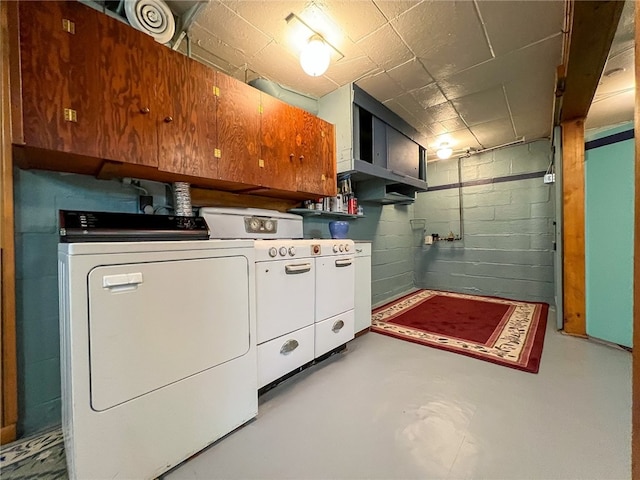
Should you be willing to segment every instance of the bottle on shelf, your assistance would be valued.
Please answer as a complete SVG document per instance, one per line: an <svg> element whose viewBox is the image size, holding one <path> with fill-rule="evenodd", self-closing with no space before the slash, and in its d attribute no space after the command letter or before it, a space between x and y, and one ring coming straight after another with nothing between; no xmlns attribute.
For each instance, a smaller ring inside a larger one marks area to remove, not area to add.
<svg viewBox="0 0 640 480"><path fill-rule="evenodd" d="M352 189L350 175L346 175L340 178L338 185L338 192L336 196L319 198L312 200L304 201L303 205L304 209L321 211L331 213L337 213L355 215L364 215L362 207L358 205L357 199Z"/></svg>

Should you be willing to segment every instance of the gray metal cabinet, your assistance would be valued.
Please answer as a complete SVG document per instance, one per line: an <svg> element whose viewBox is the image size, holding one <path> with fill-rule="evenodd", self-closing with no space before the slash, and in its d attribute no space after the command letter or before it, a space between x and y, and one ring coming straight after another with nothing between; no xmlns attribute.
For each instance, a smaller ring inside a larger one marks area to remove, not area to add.
<svg viewBox="0 0 640 480"><path fill-rule="evenodd" d="M420 172L419 164L420 160L420 146L404 135L391 127L387 127L386 131L387 155L387 168L394 173L402 175L407 175L414 178L419 178Z"/></svg>
<svg viewBox="0 0 640 480"><path fill-rule="evenodd" d="M392 130L386 124L376 117L373 117L373 164L382 167L380 168L390 169L388 165L388 130Z"/></svg>
<svg viewBox="0 0 640 480"><path fill-rule="evenodd" d="M354 84L348 84L319 99L318 105L318 116L334 124L336 129L337 172L350 172L353 180L359 181L374 178L383 179L386 183L410 185L417 191L427 190L424 148L425 142L415 129L397 115Z"/></svg>

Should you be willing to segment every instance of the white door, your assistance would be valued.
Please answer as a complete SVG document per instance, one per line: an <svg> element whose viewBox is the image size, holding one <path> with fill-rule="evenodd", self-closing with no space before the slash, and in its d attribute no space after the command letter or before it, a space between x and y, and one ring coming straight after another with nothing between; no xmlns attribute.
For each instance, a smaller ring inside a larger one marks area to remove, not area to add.
<svg viewBox="0 0 640 480"><path fill-rule="evenodd" d="M256 263L256 306L257 328L257 343L259 344L314 323L314 316L315 262L313 258L295 260L282 260Z"/></svg>
<svg viewBox="0 0 640 480"><path fill-rule="evenodd" d="M331 256L316 258L316 288L317 292L316 297L315 321L317 322L353 309L355 300L355 261L353 256Z"/></svg>
<svg viewBox="0 0 640 480"><path fill-rule="evenodd" d="M249 265L245 256L228 257L104 266L96 267L88 274L91 405L94 410L102 411L246 354L250 345L249 330L250 326Z"/></svg>

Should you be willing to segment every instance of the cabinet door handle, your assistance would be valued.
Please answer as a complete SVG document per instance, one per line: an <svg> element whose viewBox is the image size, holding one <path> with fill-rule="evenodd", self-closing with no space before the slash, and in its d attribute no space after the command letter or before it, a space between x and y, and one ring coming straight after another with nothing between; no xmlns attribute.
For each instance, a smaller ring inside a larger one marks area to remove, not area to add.
<svg viewBox="0 0 640 480"><path fill-rule="evenodd" d="M173 121L173 117L169 116L168 116L164 118L164 122L167 123L171 123Z"/></svg>
<svg viewBox="0 0 640 480"><path fill-rule="evenodd" d="M281 355L286 355L290 353L296 349L299 345L299 341L292 339L285 341L280 350Z"/></svg>
<svg viewBox="0 0 640 480"><path fill-rule="evenodd" d="M340 320L334 323L332 327L332 331L335 333L337 333L345 326L344 321Z"/></svg>
<svg viewBox="0 0 640 480"><path fill-rule="evenodd" d="M292 161L294 157L294 155L292 152L289 157L290 159L290 161Z"/></svg>
<svg viewBox="0 0 640 480"><path fill-rule="evenodd" d="M285 265L285 270L286 274L296 274L308 272L311 270L311 263L304 263L306 264Z"/></svg>
<svg viewBox="0 0 640 480"><path fill-rule="evenodd" d="M140 113L142 114L146 114L150 113L150 109L148 107L144 107L140 109Z"/></svg>
<svg viewBox="0 0 640 480"><path fill-rule="evenodd" d="M343 267L352 265L353 259L349 258L350 259L340 259L335 261L335 266L338 267Z"/></svg>
<svg viewBox="0 0 640 480"><path fill-rule="evenodd" d="M299 158L300 161L303 161L304 160L304 156L302 154Z"/></svg>

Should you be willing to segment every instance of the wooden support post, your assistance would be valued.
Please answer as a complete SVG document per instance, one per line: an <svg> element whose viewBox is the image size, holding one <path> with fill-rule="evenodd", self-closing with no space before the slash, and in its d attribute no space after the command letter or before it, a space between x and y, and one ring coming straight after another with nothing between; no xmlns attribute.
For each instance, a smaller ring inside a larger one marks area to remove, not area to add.
<svg viewBox="0 0 640 480"><path fill-rule="evenodd" d="M585 253L585 213L584 209L585 191L584 159L585 155L584 142L584 119L565 121L562 125L563 157L563 254L564 258L563 279L564 291L563 296L564 318L564 329L566 333L579 336L586 336Z"/></svg>
<svg viewBox="0 0 640 480"><path fill-rule="evenodd" d="M640 117L640 72L640 47L638 47L640 40L640 9L636 2L635 9L635 79L636 83L635 100L635 218L634 241L634 271L633 290L634 294L633 311L633 353L632 376L632 479L640 479L640 137L639 133Z"/></svg>
<svg viewBox="0 0 640 480"><path fill-rule="evenodd" d="M0 8L0 96L2 100L0 112L0 212L2 219L0 227L0 238L1 298L0 305L1 321L0 325L1 339L0 345L1 355L0 371L2 380L0 397L1 415L0 413L1 429L0 443L4 444L15 440L18 415L17 398L16 338L15 317L15 263L12 152L11 147L11 124L9 76L9 23L8 18L9 2L1 2Z"/></svg>
<svg viewBox="0 0 640 480"><path fill-rule="evenodd" d="M584 123L606 62L625 2L616 0L588 1L570 1L571 21L570 40L563 59L563 66L557 70L560 79L558 93L562 94L560 120L563 130L563 273L564 329L567 333L579 336L586 336L585 252L584 183Z"/></svg>

